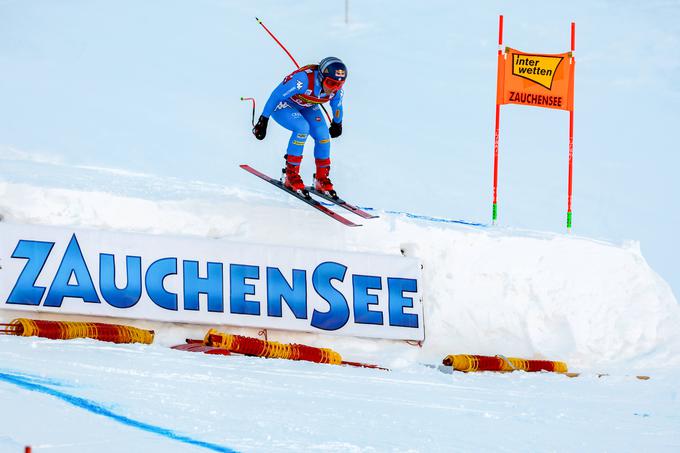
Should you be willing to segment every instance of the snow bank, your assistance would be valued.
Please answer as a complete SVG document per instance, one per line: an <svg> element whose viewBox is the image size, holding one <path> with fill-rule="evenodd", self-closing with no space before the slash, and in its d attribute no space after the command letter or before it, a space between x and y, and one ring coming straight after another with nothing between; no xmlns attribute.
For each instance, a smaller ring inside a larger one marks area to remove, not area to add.
<svg viewBox="0 0 680 453"><path fill-rule="evenodd" d="M270 332L270 339L305 342L333 347L350 360L364 359L397 367L415 362L437 363L449 353L497 354L568 361L572 368L658 367L680 364L680 309L668 285L649 267L636 243L618 245L577 237L506 230L419 219L379 212L382 218L364 222L363 228L347 228L280 194L250 193L224 188L221 197L207 197L205 191L177 200L155 200L88 191L50 188L0 182L0 213L13 222L79 226L157 234L179 234L269 244L299 244L308 247L417 256L425 263L423 272L426 339L422 349L397 342L321 336L286 332ZM159 344L176 344L188 336L202 337L205 326L156 325ZM231 331L254 334L253 330L226 328ZM3 319L15 317L19 312L4 312Z"/></svg>

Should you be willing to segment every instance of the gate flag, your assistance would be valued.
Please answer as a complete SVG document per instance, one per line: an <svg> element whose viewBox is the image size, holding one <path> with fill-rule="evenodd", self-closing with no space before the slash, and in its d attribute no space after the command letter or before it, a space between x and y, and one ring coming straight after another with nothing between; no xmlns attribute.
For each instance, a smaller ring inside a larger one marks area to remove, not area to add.
<svg viewBox="0 0 680 453"><path fill-rule="evenodd" d="M499 15L499 32L497 60L497 85L495 117L492 224L496 225L498 214L498 176L500 125L500 106L507 104L515 104L569 111L569 122L567 198L567 232L571 231L572 223L573 163L573 141L574 121L575 23L571 22L571 51L558 54L527 53L508 47L503 47L503 15Z"/></svg>
<svg viewBox="0 0 680 453"><path fill-rule="evenodd" d="M506 47L505 55L501 54L498 58L498 64L497 105L516 104L573 111L573 96L574 66L571 59L573 54L569 52L558 54L532 54Z"/></svg>

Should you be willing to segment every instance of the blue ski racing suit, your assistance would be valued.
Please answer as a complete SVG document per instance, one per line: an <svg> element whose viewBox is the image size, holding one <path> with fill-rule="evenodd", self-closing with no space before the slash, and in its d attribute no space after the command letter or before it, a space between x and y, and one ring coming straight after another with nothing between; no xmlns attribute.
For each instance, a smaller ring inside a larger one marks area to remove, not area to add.
<svg viewBox="0 0 680 453"><path fill-rule="evenodd" d="M315 140L314 155L315 159L328 159L330 155L330 134L320 104L329 101L333 114L333 123L342 123L343 113L342 101L344 94L342 89L329 94L324 92L316 65L310 65L301 68L288 76L274 89L263 109L262 115L266 118L273 117L276 122L292 132L287 147L287 156L302 156L304 145L309 135Z"/></svg>

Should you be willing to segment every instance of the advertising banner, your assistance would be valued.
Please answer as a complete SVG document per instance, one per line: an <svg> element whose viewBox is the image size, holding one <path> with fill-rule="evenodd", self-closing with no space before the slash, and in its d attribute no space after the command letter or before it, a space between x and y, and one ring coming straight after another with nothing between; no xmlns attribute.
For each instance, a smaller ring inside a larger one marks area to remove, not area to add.
<svg viewBox="0 0 680 453"><path fill-rule="evenodd" d="M132 234L93 230L10 224L3 222L0 226L0 309L152 320L156 321L265 328L351 336L422 341L424 337L421 267L419 260L402 256L344 252L285 246L250 244L210 239Z"/></svg>
<svg viewBox="0 0 680 453"><path fill-rule="evenodd" d="M505 55L499 55L498 74L497 104L516 104L555 109L573 111L573 94L574 66L570 61L572 56L571 52L559 54L530 54L506 47Z"/></svg>

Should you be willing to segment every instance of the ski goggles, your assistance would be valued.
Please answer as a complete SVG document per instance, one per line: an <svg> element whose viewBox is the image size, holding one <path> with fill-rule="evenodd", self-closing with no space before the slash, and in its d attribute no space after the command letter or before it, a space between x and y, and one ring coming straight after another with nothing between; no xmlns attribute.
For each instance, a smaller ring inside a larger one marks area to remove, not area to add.
<svg viewBox="0 0 680 453"><path fill-rule="evenodd" d="M328 77L323 80L323 87L331 91L336 91L340 89L344 84L346 80L338 80Z"/></svg>

